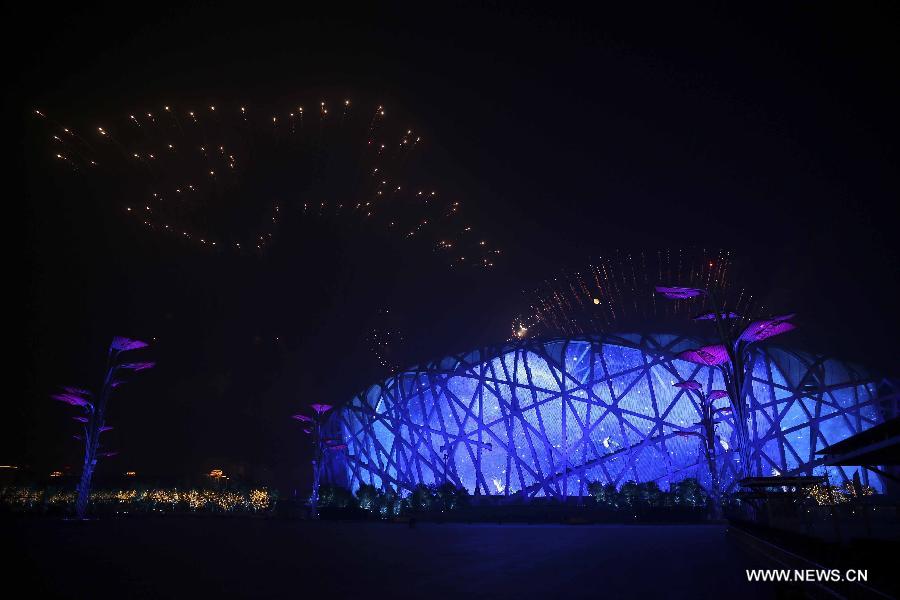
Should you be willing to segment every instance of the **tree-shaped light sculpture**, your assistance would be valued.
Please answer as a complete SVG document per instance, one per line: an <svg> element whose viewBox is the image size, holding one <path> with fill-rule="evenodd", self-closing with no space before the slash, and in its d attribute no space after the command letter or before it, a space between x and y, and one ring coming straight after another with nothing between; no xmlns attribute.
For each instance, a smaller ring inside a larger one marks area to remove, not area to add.
<svg viewBox="0 0 900 600"><path fill-rule="evenodd" d="M717 453L716 442L719 441L727 451L727 442L718 440L716 432L717 414L730 411L732 409L718 409L714 406L714 402L719 399L728 397L728 393L723 390L713 390L708 393L704 393L702 385L694 380L676 383L673 386L683 389L689 395L693 394L699 399L700 422L694 424L692 429L688 430L676 431L676 435L683 437L696 436L702 441L704 454L710 474L710 486L714 517L719 518L721 514L721 484L716 459Z"/></svg>
<svg viewBox="0 0 900 600"><path fill-rule="evenodd" d="M115 456L117 452L104 450L100 444L100 434L113 428L105 424L105 412L113 391L125 382L121 377L124 371L142 371L156 366L154 362L123 362L123 353L148 347L146 343L141 341L118 336L113 339L108 352L106 373L99 392L96 396L88 390L72 387L63 387L63 391L52 396L56 400L82 408L84 412L84 416L76 416L72 418L83 424L83 434L74 438L84 442L84 462L77 490L76 507L76 516L80 519L85 518L89 502L92 477L99 458Z"/></svg>
<svg viewBox="0 0 900 600"><path fill-rule="evenodd" d="M310 436L313 449L313 458L312 462L313 472L313 485L310 500L310 516L313 520L318 518L318 510L319 492L325 452L345 449L346 445L332 438L325 437L323 431L323 425L326 418L325 414L332 409L331 405L315 403L310 406L313 414L296 414L291 417L304 424L303 432Z"/></svg>
<svg viewBox="0 0 900 600"><path fill-rule="evenodd" d="M797 328L789 321L796 315L792 314L776 316L754 321L741 330L744 318L721 305L716 289L656 286L656 291L669 299L678 300L703 297L709 300L712 310L694 317L694 321L713 321L719 343L683 351L675 357L697 364L716 367L722 372L727 394L733 410L735 430L737 435L739 459L739 471L742 477L750 476L750 444L748 424L749 410L745 398L747 394L746 385L752 364L751 350L754 344Z"/></svg>

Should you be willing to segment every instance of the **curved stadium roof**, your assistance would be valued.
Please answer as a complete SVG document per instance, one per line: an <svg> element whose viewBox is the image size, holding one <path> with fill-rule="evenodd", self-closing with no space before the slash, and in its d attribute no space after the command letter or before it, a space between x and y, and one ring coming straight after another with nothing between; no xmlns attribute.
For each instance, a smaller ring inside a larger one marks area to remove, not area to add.
<svg viewBox="0 0 900 600"><path fill-rule="evenodd" d="M431 484L449 481L478 494L526 497L558 497L586 495L589 482L657 481L664 490L670 483L692 476L709 486L708 471L699 438L676 433L694 429L700 415L696 400L672 384L696 379L707 391L724 388L719 370L673 358L679 351L702 344L698 339L664 334L622 334L593 338L532 340L455 355L401 373L364 391L335 413L330 425L347 441L346 453L332 454L328 472L330 481L356 489L363 483L407 492L419 483ZM874 380L863 371L834 359L765 346L754 353L749 393L752 472L757 475L820 473L815 451L883 421ZM738 458L732 414L724 412L717 421L719 469L725 489L734 486ZM851 478L855 468L831 469L832 480ZM863 482L881 490L880 477L863 469ZM716 407L727 407L727 398L716 401Z"/></svg>

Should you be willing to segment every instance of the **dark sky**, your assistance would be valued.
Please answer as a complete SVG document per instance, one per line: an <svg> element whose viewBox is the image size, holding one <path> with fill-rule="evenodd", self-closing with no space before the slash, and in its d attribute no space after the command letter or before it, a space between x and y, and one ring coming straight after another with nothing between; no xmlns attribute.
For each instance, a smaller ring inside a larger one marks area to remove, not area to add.
<svg viewBox="0 0 900 600"><path fill-rule="evenodd" d="M777 308L800 312L797 342L897 375L896 259L898 18L886 5L831 7L810 3L740 9L643 7L633 12L559 10L553 13L464 4L440 10L386 5L334 11L249 4L231 10L204 3L188 8L156 8L127 13L118 5L19 14L16 28L27 33L6 101L22 131L24 151L19 171L25 174L25 357L23 394L8 409L0 462L32 465L39 472L78 462L67 408L46 398L56 384L95 385L109 339L114 333L159 339L151 354L160 364L115 399L108 419L118 428L110 439L123 453L104 469L180 476L239 461L270 469L279 483L290 486L305 467L300 431L288 416L310 401L341 402L373 380L377 373L361 339L379 307L390 306L403 322L408 341L402 356L412 362L506 338L522 288L612 250L696 246L731 248L741 260L746 284ZM291 100L324 91L350 97L368 97L413 116L433 141L428 150L441 164L441 185L463 198L475 222L504 248L503 260L492 273L449 273L428 253L332 226L303 225L261 261L210 256L136 232L47 160L47 148L28 112L33 108L91 118L186 97L215 102Z"/></svg>

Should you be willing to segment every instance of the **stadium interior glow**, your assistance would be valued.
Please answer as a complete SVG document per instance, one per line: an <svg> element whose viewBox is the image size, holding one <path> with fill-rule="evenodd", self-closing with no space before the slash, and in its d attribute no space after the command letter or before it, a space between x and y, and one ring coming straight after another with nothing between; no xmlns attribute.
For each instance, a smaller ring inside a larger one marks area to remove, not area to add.
<svg viewBox="0 0 900 600"><path fill-rule="evenodd" d="M709 487L710 477L700 438L683 433L696 430L700 416L697 398L674 384L696 379L706 392L724 388L719 370L672 358L675 353L698 345L698 340L682 336L624 334L582 339L524 340L507 346L481 349L407 370L366 390L333 414L329 427L348 444L346 452L331 454L327 478L354 490L365 483L406 493L419 483L440 484L446 481L465 487L470 493L520 498L585 496L589 482L614 483L656 481L662 489L689 476ZM833 359L766 346L755 351L747 393L750 410L752 475L809 474L823 472L815 451L883 421L897 404L879 399L876 382L859 369ZM728 397L716 400L717 461L724 490L734 489L739 458ZM855 468L832 467L828 470L834 484L852 479ZM862 469L861 480L879 491L883 487L879 475Z"/></svg>

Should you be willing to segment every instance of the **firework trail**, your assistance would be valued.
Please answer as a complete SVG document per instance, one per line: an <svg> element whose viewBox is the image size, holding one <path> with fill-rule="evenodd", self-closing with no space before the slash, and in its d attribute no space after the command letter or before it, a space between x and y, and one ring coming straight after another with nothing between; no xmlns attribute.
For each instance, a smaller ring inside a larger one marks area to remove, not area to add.
<svg viewBox="0 0 900 600"><path fill-rule="evenodd" d="M512 323L512 338L557 335L575 337L622 330L632 327L644 327L687 320L710 308L704 295L677 302L661 301L653 289L658 285L697 287L715 291L725 302L722 310L735 312L746 320L762 310L750 295L734 281L735 266L731 253L723 250L693 249L664 249L653 252L615 252L606 257L602 257L581 269L563 272L532 289L523 291L524 307Z"/></svg>
<svg viewBox="0 0 900 600"><path fill-rule="evenodd" d="M373 326L367 331L366 340L370 353L374 356L379 367L387 373L397 373L403 365L400 361L402 347L405 337L398 316L387 308L381 308L377 312Z"/></svg>

